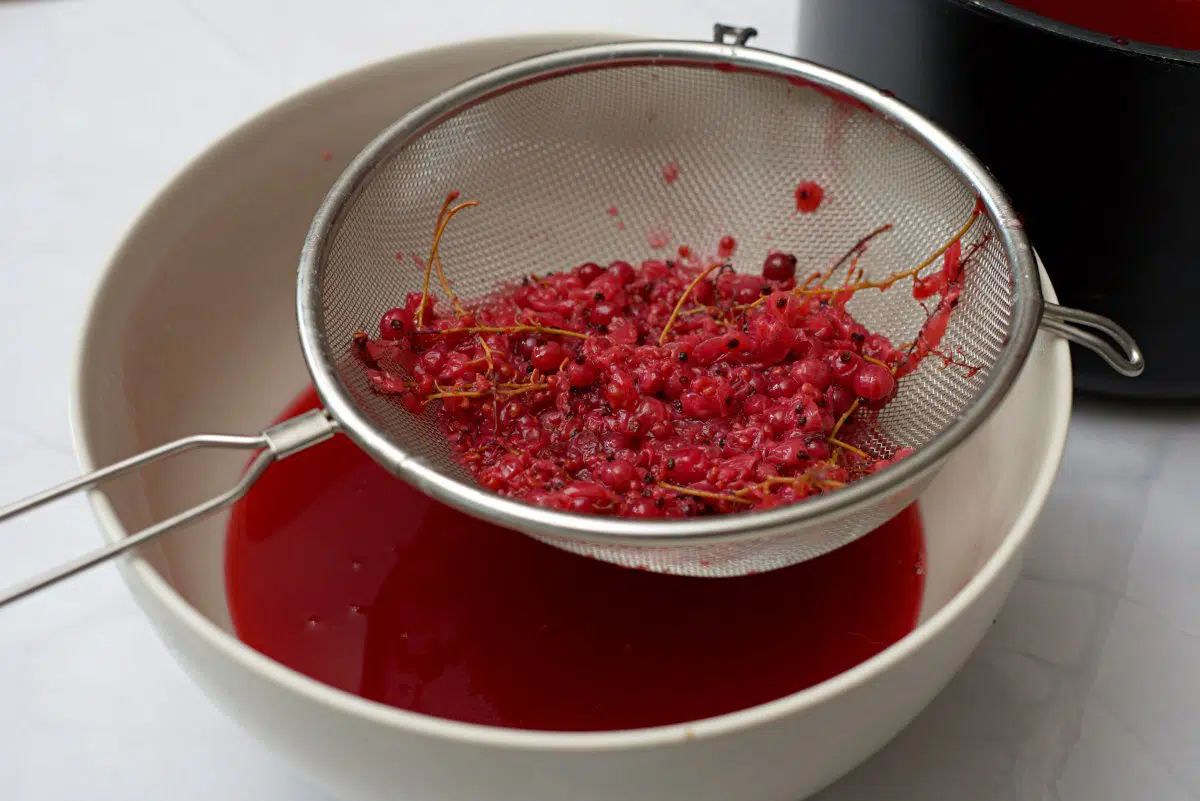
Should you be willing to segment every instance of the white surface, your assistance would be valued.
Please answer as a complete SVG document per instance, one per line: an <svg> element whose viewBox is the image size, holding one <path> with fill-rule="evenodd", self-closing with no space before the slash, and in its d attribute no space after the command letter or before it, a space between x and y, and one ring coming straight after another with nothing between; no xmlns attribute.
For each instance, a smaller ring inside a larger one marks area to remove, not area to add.
<svg viewBox="0 0 1200 801"><path fill-rule="evenodd" d="M760 0L757 11L730 12L733 3L630 2L518 7L464 0L435 17L431 6L380 2L332 3L83 4L65 1L0 4L0 238L0 362L7 389L0 433L0 499L18 496L74 473L66 414L69 351L89 284L137 209L189 157L257 108L329 74L402 50L473 36L538 28L599 28L702 36L715 17L760 26L762 46L789 49L795 15L788 3ZM1197 524L1200 507L1192 487L1200 474L1200 415L1120 412L1080 406L1061 476L1021 581L983 647L949 688L907 732L867 765L819 797L824 801L999 799L1089 801L1200 798L1200 681L1195 678L1200 653ZM0 614L0 788L5 799L252 799L256 801L322 799L208 704L168 656L110 567ZM0 545L0 581L5 583L98 541L94 522L78 499L6 527Z"/></svg>

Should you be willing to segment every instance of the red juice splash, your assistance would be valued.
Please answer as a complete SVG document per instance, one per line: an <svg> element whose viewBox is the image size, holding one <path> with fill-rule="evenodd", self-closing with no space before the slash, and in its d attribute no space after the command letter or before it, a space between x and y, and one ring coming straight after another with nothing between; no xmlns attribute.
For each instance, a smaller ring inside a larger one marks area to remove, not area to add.
<svg viewBox="0 0 1200 801"><path fill-rule="evenodd" d="M230 607L237 633L250 646L306 675L366 698L442 718L516 728L552 730L615 730L676 723L727 713L785 696L838 674L879 652L915 627L923 586L923 536L916 506L866 537L827 556L771 573L732 579L694 579L629 570L565 553L513 532L483 524L436 503L386 473L345 438L339 437L310 452L300 453L274 466L234 508L229 525L226 572ZM311 390L288 407L281 420L319 405Z"/></svg>

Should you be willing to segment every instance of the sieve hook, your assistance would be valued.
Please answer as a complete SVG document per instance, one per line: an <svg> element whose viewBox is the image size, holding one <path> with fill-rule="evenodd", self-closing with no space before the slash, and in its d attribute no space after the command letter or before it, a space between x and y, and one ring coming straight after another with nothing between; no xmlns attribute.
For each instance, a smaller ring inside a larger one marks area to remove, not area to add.
<svg viewBox="0 0 1200 801"><path fill-rule="evenodd" d="M80 556L29 580L0 592L0 607L89 569L161 535L226 507L243 496L272 463L330 438L337 430L337 424L322 410L314 410L269 427L256 436L218 435L201 434L175 440L36 494L0 510L0 523L79 491L93 488L108 480L131 472L141 467L190 450L208 448L255 450L260 451L235 484L225 492L129 536Z"/></svg>
<svg viewBox="0 0 1200 801"><path fill-rule="evenodd" d="M718 44L728 44L727 37L733 36L732 44L736 46L745 46L750 38L756 37L758 33L756 29L752 27L739 27L716 23L714 27L713 41Z"/></svg>
<svg viewBox="0 0 1200 801"><path fill-rule="evenodd" d="M1143 372L1145 365L1143 356L1133 337L1113 320L1098 314L1045 302L1040 326L1088 349L1100 356L1116 371L1125 377L1136 377ZM1097 332L1103 333L1107 338L1101 337Z"/></svg>

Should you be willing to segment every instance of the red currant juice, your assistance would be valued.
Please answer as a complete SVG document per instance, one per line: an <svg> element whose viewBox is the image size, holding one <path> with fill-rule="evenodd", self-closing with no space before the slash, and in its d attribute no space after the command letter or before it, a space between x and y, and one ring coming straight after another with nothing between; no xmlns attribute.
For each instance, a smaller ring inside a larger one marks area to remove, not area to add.
<svg viewBox="0 0 1200 801"><path fill-rule="evenodd" d="M559 551L514 532L484 524L430 500L384 471L343 437L274 465L233 510L228 530L227 587L238 637L259 651L319 681L386 704L447 719L514 728L567 731L628 729L689 721L743 709L793 693L844 671L897 641L915 627L923 588L924 543L916 506L863 539L836 552L796 567L743 578L707 579L665 576L621 568ZM281 419L319 406L311 389L292 404Z"/></svg>
<svg viewBox="0 0 1200 801"><path fill-rule="evenodd" d="M1114 37L1151 44L1186 49L1200 49L1200 3L1195 0L1006 0L1009 4L1061 22Z"/></svg>

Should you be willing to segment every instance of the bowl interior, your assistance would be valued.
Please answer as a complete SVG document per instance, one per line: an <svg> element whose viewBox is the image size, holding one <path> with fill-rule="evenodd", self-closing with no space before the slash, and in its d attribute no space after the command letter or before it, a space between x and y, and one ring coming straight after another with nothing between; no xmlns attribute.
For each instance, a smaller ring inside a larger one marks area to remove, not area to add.
<svg viewBox="0 0 1200 801"><path fill-rule="evenodd" d="M419 59L385 63L320 86L264 114L216 145L183 173L148 210L114 258L96 296L79 363L76 404L77 442L85 466L105 464L176 437L200 432L253 433L268 423L308 382L295 327L295 278L299 251L314 211L345 164L383 127L412 106L450 84L496 64L552 49L594 41L596 37L556 36L477 44L471 49L436 51ZM1018 384L995 416L953 457L922 499L927 533L927 585L921 618L930 617L963 588L1009 535L1048 458L1056 460L1064 434L1064 374L1070 369L1065 344L1040 335ZM105 531L107 537L121 536L227 488L245 465L245 453L193 453L113 483L106 493L123 529ZM175 592L226 632L231 631L223 574L225 515L218 516L157 542L134 561L134 576L161 576L153 592Z"/></svg>

